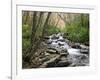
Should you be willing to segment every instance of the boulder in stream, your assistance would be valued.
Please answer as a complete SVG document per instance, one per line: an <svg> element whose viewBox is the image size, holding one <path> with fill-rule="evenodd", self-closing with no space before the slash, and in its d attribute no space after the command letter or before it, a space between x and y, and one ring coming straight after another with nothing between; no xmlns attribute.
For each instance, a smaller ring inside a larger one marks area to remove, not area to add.
<svg viewBox="0 0 100 80"><path fill-rule="evenodd" d="M75 43L71 45L72 48L81 49L80 44L81 43Z"/></svg>
<svg viewBox="0 0 100 80"><path fill-rule="evenodd" d="M66 60L64 61L59 61L56 65L56 67L66 67L70 65L71 63L72 62Z"/></svg>
<svg viewBox="0 0 100 80"><path fill-rule="evenodd" d="M59 53L56 49L50 48L49 49L48 48L46 52L50 54L59 54Z"/></svg>
<svg viewBox="0 0 100 80"><path fill-rule="evenodd" d="M85 54L89 54L89 50L85 49L81 49L80 52L81 53Z"/></svg>

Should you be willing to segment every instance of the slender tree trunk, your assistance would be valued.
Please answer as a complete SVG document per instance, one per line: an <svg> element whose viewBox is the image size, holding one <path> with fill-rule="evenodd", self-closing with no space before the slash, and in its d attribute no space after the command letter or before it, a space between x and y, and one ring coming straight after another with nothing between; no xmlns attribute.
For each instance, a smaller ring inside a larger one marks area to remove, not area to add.
<svg viewBox="0 0 100 80"><path fill-rule="evenodd" d="M60 18L59 18L55 26L58 26L58 24L60 20Z"/></svg>
<svg viewBox="0 0 100 80"><path fill-rule="evenodd" d="M46 20L44 24L43 32L42 33L42 37L43 37L46 31L46 30L48 23L51 13L50 11L47 16Z"/></svg>
<svg viewBox="0 0 100 80"><path fill-rule="evenodd" d="M30 50L31 50L34 42L35 36L36 27L37 15L36 17L37 12L34 12L33 17L33 22L31 34L31 39L30 46L31 44Z"/></svg>
<svg viewBox="0 0 100 80"><path fill-rule="evenodd" d="M26 25L28 20L29 14L29 12L27 10L25 19L24 24Z"/></svg>
<svg viewBox="0 0 100 80"><path fill-rule="evenodd" d="M34 54L33 53L35 52L36 48L34 47L39 46L37 44L38 40L36 40L36 36L35 35L37 30L40 24L41 27L42 16L43 18L43 12L41 12L40 15L38 22L35 29L33 27L34 31L32 30L32 34L34 32L34 35L31 36L33 36L32 39L33 37L31 44L31 46L30 53Z"/></svg>

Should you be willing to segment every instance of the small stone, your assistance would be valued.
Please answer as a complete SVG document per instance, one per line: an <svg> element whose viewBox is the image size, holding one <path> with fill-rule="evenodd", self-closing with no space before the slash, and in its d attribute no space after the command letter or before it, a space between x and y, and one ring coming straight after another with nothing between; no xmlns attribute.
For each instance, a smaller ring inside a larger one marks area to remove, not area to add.
<svg viewBox="0 0 100 80"><path fill-rule="evenodd" d="M80 52L84 54L89 54L89 50L86 49L86 50L81 49Z"/></svg>
<svg viewBox="0 0 100 80"><path fill-rule="evenodd" d="M49 40L46 41L47 44L50 44L54 41Z"/></svg>
<svg viewBox="0 0 100 80"><path fill-rule="evenodd" d="M85 45L80 45L81 49L89 49L89 47Z"/></svg>
<svg viewBox="0 0 100 80"><path fill-rule="evenodd" d="M50 54L46 52L45 51L45 56L49 56Z"/></svg>
<svg viewBox="0 0 100 80"><path fill-rule="evenodd" d="M51 53L56 53L58 51L51 49L49 49L45 52L49 53L53 54Z"/></svg>
<svg viewBox="0 0 100 80"><path fill-rule="evenodd" d="M61 61L67 60L67 57L63 56L61 57Z"/></svg>
<svg viewBox="0 0 100 80"><path fill-rule="evenodd" d="M59 46L64 46L64 44L58 43Z"/></svg>
<svg viewBox="0 0 100 80"><path fill-rule="evenodd" d="M60 53L61 56L67 56L69 54L65 53Z"/></svg>
<svg viewBox="0 0 100 80"><path fill-rule="evenodd" d="M42 58L42 62L46 62L46 61L50 60L49 57L44 57L46 58Z"/></svg>
<svg viewBox="0 0 100 80"><path fill-rule="evenodd" d="M63 39L58 39L58 41L65 42L65 40Z"/></svg>

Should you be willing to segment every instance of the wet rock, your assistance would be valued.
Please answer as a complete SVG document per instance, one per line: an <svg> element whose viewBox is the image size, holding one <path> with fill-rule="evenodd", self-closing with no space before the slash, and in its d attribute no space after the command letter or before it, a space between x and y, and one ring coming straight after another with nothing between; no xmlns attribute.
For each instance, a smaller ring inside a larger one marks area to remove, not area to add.
<svg viewBox="0 0 100 80"><path fill-rule="evenodd" d="M64 41L64 40L63 36L59 36L59 40L58 38L59 41Z"/></svg>
<svg viewBox="0 0 100 80"><path fill-rule="evenodd" d="M52 54L56 53L58 52L54 49L49 49L45 52Z"/></svg>
<svg viewBox="0 0 100 80"><path fill-rule="evenodd" d="M63 48L65 47L53 47L55 48L51 47L56 50L58 54L63 53L69 54L68 53L67 49Z"/></svg>
<svg viewBox="0 0 100 80"><path fill-rule="evenodd" d="M72 48L81 49L80 44L78 43L73 44L71 46Z"/></svg>
<svg viewBox="0 0 100 80"><path fill-rule="evenodd" d="M65 39L65 42L67 43L71 42L67 39Z"/></svg>
<svg viewBox="0 0 100 80"><path fill-rule="evenodd" d="M50 56L50 53L45 52L45 56Z"/></svg>
<svg viewBox="0 0 100 80"><path fill-rule="evenodd" d="M52 42L49 46L49 47L54 48L59 47L58 43L54 42Z"/></svg>
<svg viewBox="0 0 100 80"><path fill-rule="evenodd" d="M59 47L55 47L54 49L56 49L58 53L61 53L62 51L63 50Z"/></svg>
<svg viewBox="0 0 100 80"><path fill-rule="evenodd" d="M42 62L45 62L51 59L48 57L44 57L46 58L42 58Z"/></svg>
<svg viewBox="0 0 100 80"><path fill-rule="evenodd" d="M70 65L72 63L66 60L64 61L59 61L56 65L56 67L66 67Z"/></svg>
<svg viewBox="0 0 100 80"><path fill-rule="evenodd" d="M53 41L50 39L46 41L46 44L51 44Z"/></svg>
<svg viewBox="0 0 100 80"><path fill-rule="evenodd" d="M72 61L72 64L69 66L87 66L89 62L89 57L87 55L81 54L79 55L70 55L68 56L68 60Z"/></svg>
<svg viewBox="0 0 100 80"><path fill-rule="evenodd" d="M81 53L85 54L89 54L89 50L85 49L81 49L80 52Z"/></svg>
<svg viewBox="0 0 100 80"><path fill-rule="evenodd" d="M80 56L81 61L82 60L84 60L88 57L85 55L84 55Z"/></svg>
<svg viewBox="0 0 100 80"><path fill-rule="evenodd" d="M60 53L61 56L66 56L67 58L68 53Z"/></svg>
<svg viewBox="0 0 100 80"><path fill-rule="evenodd" d="M63 46L68 44L65 42L58 41L59 46Z"/></svg>
<svg viewBox="0 0 100 80"><path fill-rule="evenodd" d="M57 43L58 41L59 40L55 39L51 41Z"/></svg>
<svg viewBox="0 0 100 80"><path fill-rule="evenodd" d="M79 63L75 64L77 63L73 63L69 66L71 67L82 66L86 66L86 64L81 64Z"/></svg>
<svg viewBox="0 0 100 80"><path fill-rule="evenodd" d="M58 35L57 37L56 34L53 34L51 37L51 39L59 39Z"/></svg>
<svg viewBox="0 0 100 80"><path fill-rule="evenodd" d="M57 44L60 46L64 46L64 44L60 43Z"/></svg>
<svg viewBox="0 0 100 80"><path fill-rule="evenodd" d="M56 63L58 63L60 59L60 57L59 59L60 55L57 55L57 56L53 58L48 61L44 62L40 67L54 67Z"/></svg>
<svg viewBox="0 0 100 80"><path fill-rule="evenodd" d="M75 67L76 65L77 64L73 63L68 66L72 67Z"/></svg>
<svg viewBox="0 0 100 80"><path fill-rule="evenodd" d="M62 56L60 57L61 61L63 61L67 60L67 57L66 56Z"/></svg>
<svg viewBox="0 0 100 80"><path fill-rule="evenodd" d="M80 44L82 45L80 45L81 49L87 49L88 51L89 47L85 45Z"/></svg>
<svg viewBox="0 0 100 80"><path fill-rule="evenodd" d="M58 39L58 41L65 42L65 40L63 39Z"/></svg>
<svg viewBox="0 0 100 80"><path fill-rule="evenodd" d="M89 42L85 42L84 45L89 46Z"/></svg>
<svg viewBox="0 0 100 80"><path fill-rule="evenodd" d="M44 42L41 42L41 46L46 46L48 45Z"/></svg>
<svg viewBox="0 0 100 80"><path fill-rule="evenodd" d="M58 54L60 53L56 50L58 49L52 48L48 48L46 52L50 54Z"/></svg>
<svg viewBox="0 0 100 80"><path fill-rule="evenodd" d="M61 48L61 53L64 53L68 54L68 50L66 48L62 47Z"/></svg>

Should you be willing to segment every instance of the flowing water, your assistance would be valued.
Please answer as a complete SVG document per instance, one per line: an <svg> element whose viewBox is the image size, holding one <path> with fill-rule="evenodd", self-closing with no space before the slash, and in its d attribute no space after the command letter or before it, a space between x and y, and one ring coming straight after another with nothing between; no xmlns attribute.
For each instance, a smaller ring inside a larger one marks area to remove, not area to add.
<svg viewBox="0 0 100 80"><path fill-rule="evenodd" d="M84 54L79 51L82 49L78 48L72 48L72 46L69 46L68 42L69 44L69 40L63 38L63 33L57 33L59 34L54 34L49 37L48 41L49 45L48 46L49 48L53 48L59 51L66 50L67 50L69 54L68 59L72 61L74 63L71 65L80 66L85 66L89 65L89 55L88 54Z"/></svg>

